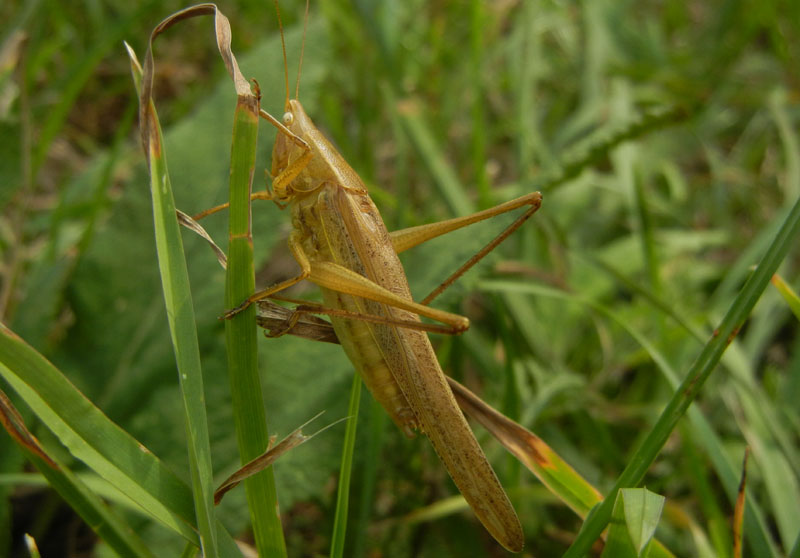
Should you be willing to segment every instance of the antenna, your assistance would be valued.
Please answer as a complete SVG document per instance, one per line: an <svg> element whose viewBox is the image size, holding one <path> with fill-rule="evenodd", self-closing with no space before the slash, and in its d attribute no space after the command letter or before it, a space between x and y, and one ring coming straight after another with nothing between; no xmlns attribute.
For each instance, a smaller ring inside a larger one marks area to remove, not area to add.
<svg viewBox="0 0 800 558"><path fill-rule="evenodd" d="M281 39L283 53L284 65L285 82L286 94L286 104L288 107L289 99L289 89L288 66L286 48L285 41L278 0L274 0L275 7L278 21Z"/></svg>
<svg viewBox="0 0 800 558"><path fill-rule="evenodd" d="M301 50L296 83L296 90L295 99L299 99L299 90L301 70L304 56L304 51L306 40L308 23L309 13L309 0L306 0L304 19L303 35L302 37Z"/></svg>

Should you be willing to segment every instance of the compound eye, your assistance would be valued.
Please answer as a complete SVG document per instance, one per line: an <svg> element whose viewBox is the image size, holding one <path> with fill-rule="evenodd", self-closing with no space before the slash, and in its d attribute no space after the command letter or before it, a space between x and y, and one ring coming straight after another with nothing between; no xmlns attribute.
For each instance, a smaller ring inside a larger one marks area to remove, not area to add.
<svg viewBox="0 0 800 558"><path fill-rule="evenodd" d="M284 125L288 126L292 124L294 119L294 115L290 112L286 112L283 116L283 121Z"/></svg>

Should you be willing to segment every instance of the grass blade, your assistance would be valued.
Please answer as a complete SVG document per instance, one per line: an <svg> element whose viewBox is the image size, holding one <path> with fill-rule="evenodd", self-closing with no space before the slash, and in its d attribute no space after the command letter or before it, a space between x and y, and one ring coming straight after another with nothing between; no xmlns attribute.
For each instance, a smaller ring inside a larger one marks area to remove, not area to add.
<svg viewBox="0 0 800 558"><path fill-rule="evenodd" d="M362 381L360 375L354 374L348 411L349 418L343 446L341 466L333 531L330 558L339 558L343 556L349 506L349 496L353 457L355 445Z"/></svg>
<svg viewBox="0 0 800 558"><path fill-rule="evenodd" d="M505 448L534 474L550 492L557 496L560 500L582 518L586 518L592 508L602 500L602 494L596 489L539 437L494 409L457 381L449 377L448 382L457 400L459 406L469 417L474 419L487 429ZM652 558L668 558L674 555L658 541L654 540L651 554Z"/></svg>
<svg viewBox="0 0 800 558"><path fill-rule="evenodd" d="M214 489L207 418L195 317L182 241L168 171L162 135L152 96L154 66L153 43L157 36L176 22L184 18L215 13L217 36L228 22L213 6L205 5L181 11L167 18L156 27L151 35L143 71L130 50L133 74L142 74L133 80L140 84L140 122L143 143L150 173L158 258L163 290L183 399L195 511L203 554L208 557L218 556L216 525L213 500ZM230 30L228 25L226 38L230 41Z"/></svg>
<svg viewBox="0 0 800 558"><path fill-rule="evenodd" d="M610 520L615 496L620 488L636 486L654 461L667 439L718 363L725 350L749 314L793 243L800 226L800 200L798 200L758 266L733 302L719 327L701 353L666 407L651 431L629 463L602 504L590 515L573 543L563 556L575 558L586 554Z"/></svg>
<svg viewBox="0 0 800 558"><path fill-rule="evenodd" d="M255 291L250 199L255 162L258 126L258 98L248 91L237 90L238 100L235 114L231 158L229 240L225 295L225 308L234 308ZM254 304L225 322L226 343L228 354L228 369L240 457L243 464L262 454L270 444L258 367L256 309ZM261 555L286 556L286 550L278 510L273 471L271 467L244 481L257 547Z"/></svg>
<svg viewBox="0 0 800 558"><path fill-rule="evenodd" d="M17 423L10 428L5 419L4 424L10 433L15 432L12 436L26 456L41 473L48 483L112 549L121 556L134 558L141 557L147 558L153 555L142 541L102 499L99 495L92 491L56 457L50 457L56 452L49 452L28 432L19 415L4 393L0 392L0 418L9 419Z"/></svg>
<svg viewBox="0 0 800 558"><path fill-rule="evenodd" d="M562 291L532 284L511 283L506 281L485 281L480 284L482 288L489 291L494 290L510 293L519 293L536 294L580 302L589 306L612 319L625 330L645 349L669 383L676 391L680 388L676 373L663 355L622 316L591 300L582 298L576 298ZM729 460L723 444L701 412L696 407L689 407L688 414L693 426L730 498L735 499L738 481L736 468ZM745 523L750 544L760 551L758 555L768 556L777 554L770 537L762 511L752 498L746 500Z"/></svg>
<svg viewBox="0 0 800 558"><path fill-rule="evenodd" d="M39 353L5 327L0 325L0 373L44 424L52 431L71 453L142 508L145 513L182 535L189 541L196 542L197 537L191 526L195 522L190 489L161 462L137 441L111 421L67 380L65 376Z"/></svg>

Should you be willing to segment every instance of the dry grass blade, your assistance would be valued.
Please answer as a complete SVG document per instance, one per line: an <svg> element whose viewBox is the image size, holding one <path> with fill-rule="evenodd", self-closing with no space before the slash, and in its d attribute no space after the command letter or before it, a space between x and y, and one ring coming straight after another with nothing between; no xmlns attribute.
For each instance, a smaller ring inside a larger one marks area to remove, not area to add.
<svg viewBox="0 0 800 558"><path fill-rule="evenodd" d="M733 554L734 558L741 558L743 554L743 526L746 497L747 471L747 464L750 452L750 448L746 446L742 466L742 473L734 512L733 527Z"/></svg>
<svg viewBox="0 0 800 558"><path fill-rule="evenodd" d="M297 321L286 333L296 336L316 341L338 344L339 342L331 323L319 317L309 314L304 314ZM260 327L266 330L265 335L270 331L283 329L293 314L293 310L277 304L271 300L265 299L257 303L257 322Z"/></svg>
<svg viewBox="0 0 800 558"><path fill-rule="evenodd" d="M567 464L542 439L488 405L472 392L449 376L448 382L460 407L465 413L479 422L511 453L533 472L541 482L557 495L571 508L583 518L594 504L602 500L602 495Z"/></svg>
<svg viewBox="0 0 800 558"><path fill-rule="evenodd" d="M349 417L338 420L310 435L303 434L302 429L324 413L320 412L288 435L277 444L273 445L274 437L272 437L266 452L247 463L226 479L214 493L215 506L219 504L226 493L237 486L241 481L262 471L273 464L278 458L336 424Z"/></svg>
<svg viewBox="0 0 800 558"><path fill-rule="evenodd" d="M778 290L797 319L800 320L800 297L784 279L778 274L774 274L771 281L774 287Z"/></svg>
<svg viewBox="0 0 800 558"><path fill-rule="evenodd" d="M10 435L18 444L37 456L54 469L59 469L58 465L45 453L39 442L33 434L27 429L21 416L10 400L4 392L0 389L0 421Z"/></svg>
<svg viewBox="0 0 800 558"><path fill-rule="evenodd" d="M223 250L218 246L203 227L193 218L180 210L176 210L176 212L179 224L199 235L202 238L209 244L217 257L217 259L223 269L227 269L227 257Z"/></svg>
<svg viewBox="0 0 800 558"><path fill-rule="evenodd" d="M11 73L17 66L22 56L23 50L28 37L24 31L17 29L12 31L0 47L0 81Z"/></svg>
<svg viewBox="0 0 800 558"><path fill-rule="evenodd" d="M496 410L487 404L465 387L448 376L448 382L455 396L459 406L466 414L479 422L513 455L518 459L554 494L581 517L585 518L593 507L604 499L602 494L580 475L549 446L542 439ZM649 556L663 558L673 556L671 552L657 540L653 540Z"/></svg>

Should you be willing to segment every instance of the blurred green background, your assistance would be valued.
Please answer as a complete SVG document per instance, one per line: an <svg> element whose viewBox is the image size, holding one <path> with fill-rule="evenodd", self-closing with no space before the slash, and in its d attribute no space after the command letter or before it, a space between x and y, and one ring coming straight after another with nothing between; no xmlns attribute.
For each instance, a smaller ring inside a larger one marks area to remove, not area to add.
<svg viewBox="0 0 800 558"><path fill-rule="evenodd" d="M470 317L473 327L461 337L434 340L444 369L543 438L602 491L610 486L672 392L649 352L620 323L647 339L683 375L799 194L800 4L791 0L649 1L329 1L312 2L300 93L305 109L364 179L391 230L447 218L536 190L544 192L544 207L519 232L434 304ZM165 16L185 6L176 2L41 1L0 4L0 320L52 360L97 405L180 474L187 470L183 418L155 257L149 189L136 127L136 101L123 39L142 57L152 28ZM737 468L746 443L753 447L749 486L765 513L778 551L800 553L799 453L800 345L797 322L777 292L767 291L707 387L699 406ZM456 493L428 442L404 439L366 393L362 401L347 556L503 556L468 511L421 523L402 520L406 514ZM156 42L156 95L178 207L191 214L225 200L235 94L217 52L210 20L192 20L169 31ZM670 505L658 537L678 555L729 556L732 506L695 423L684 421L645 480L648 488L666 496ZM322 409L328 422L345 415L352 368L339 348L287 337L260 342L270 432L287 433ZM290 556L324 555L329 544L342 430L331 430L281 459L275 472ZM222 304L224 275L207 246L187 232L185 239L201 342L215 470L224 478L238 463L225 367ZM21 556L21 532L33 533L46 556L95 556L107 552L49 490L6 482L0 485L0 555ZM532 556L560 555L581 523L484 434L477 434L516 504ZM233 28L233 47L245 76L259 79L265 109L280 117L285 91L276 17L270 2L220 3ZM510 220L498 219L402 254L416 299L426 294ZM257 283L266 286L296 270L286 247L288 214L265 202L254 207ZM303 3L281 2L293 89L301 41ZM247 538L247 513L242 490L225 499L220 516L231 532ZM183 545L166 531L130 514L130 523L166 555L178 555ZM18 473L26 466L6 434L0 435L0 473ZM275 130L264 124L259 141L259 165L267 168ZM796 290L800 283L796 250L781 273ZM225 217L215 216L204 223L219 242L224 241ZM586 304L602 305L616 320ZM507 287L525 284L524 295Z"/></svg>

